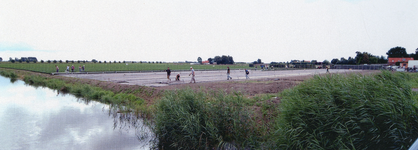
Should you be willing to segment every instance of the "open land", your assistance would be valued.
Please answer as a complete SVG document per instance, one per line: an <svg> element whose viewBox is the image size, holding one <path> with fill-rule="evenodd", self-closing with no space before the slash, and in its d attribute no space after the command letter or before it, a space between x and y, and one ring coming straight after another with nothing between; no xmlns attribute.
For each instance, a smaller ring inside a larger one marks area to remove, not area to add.
<svg viewBox="0 0 418 150"><path fill-rule="evenodd" d="M92 74L61 74L61 76L83 79L91 79L101 81L108 81L107 84L118 84L121 86L113 86L111 87L129 88L129 86L147 86L152 87L158 90L171 90L189 87L196 90L224 90L228 93L234 91L240 91L247 95L254 96L252 95L267 93L277 93L285 89L290 88L309 78L313 77L313 75L326 75L326 69L308 69L306 70L288 70L272 71L250 70L250 79L247 80L245 76L244 70L231 70L231 74L232 80L226 80L226 70L219 71L195 71L196 75L196 84L190 84L191 77L187 75L191 72L189 71L172 71L170 78L171 78L171 82L168 81L166 77L166 72L127 73ZM358 70L336 69L330 70L330 74L345 74L356 73L367 74L379 72L378 70ZM180 73L180 81L175 81L175 76Z"/></svg>

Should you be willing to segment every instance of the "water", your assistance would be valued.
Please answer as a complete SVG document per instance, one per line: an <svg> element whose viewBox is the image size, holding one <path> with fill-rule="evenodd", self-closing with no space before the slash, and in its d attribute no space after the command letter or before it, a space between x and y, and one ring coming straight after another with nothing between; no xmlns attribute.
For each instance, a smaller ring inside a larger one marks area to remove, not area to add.
<svg viewBox="0 0 418 150"><path fill-rule="evenodd" d="M141 120L131 119L131 122L136 122L135 126L125 120L131 117L111 112L108 105L92 101L88 102L79 99L71 95L65 94L59 94L55 91L47 88L36 87L25 85L24 82L19 80L13 83L8 78L0 77L0 150L29 149L41 150L50 149L74 149L81 150L86 149L90 150L117 149L149 149L151 136L149 129L143 125Z"/></svg>

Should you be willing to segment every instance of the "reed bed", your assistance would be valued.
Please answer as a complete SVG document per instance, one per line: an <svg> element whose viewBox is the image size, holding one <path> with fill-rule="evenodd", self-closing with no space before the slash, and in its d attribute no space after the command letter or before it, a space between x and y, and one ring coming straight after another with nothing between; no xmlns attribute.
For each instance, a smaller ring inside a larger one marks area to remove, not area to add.
<svg viewBox="0 0 418 150"><path fill-rule="evenodd" d="M407 149L418 138L418 127L417 100L411 90L411 75L404 73L394 73L383 71L382 73L371 76L353 75L347 76L339 75L325 76L323 77L317 76L312 80L306 81L293 89L287 90L281 93L282 99L282 103L280 107L281 115L277 118L276 129L276 133L274 134L276 146L281 149Z"/></svg>
<svg viewBox="0 0 418 150"><path fill-rule="evenodd" d="M210 149L214 148L223 149L249 149L257 147L256 126L254 120L252 120L250 111L244 107L245 100L240 94L232 95L227 95L222 92L213 92L209 93L199 92L195 92L190 89L184 89L176 91L168 91L165 95L156 105L156 110L154 118L155 125L154 130L159 142L158 146L163 149Z"/></svg>

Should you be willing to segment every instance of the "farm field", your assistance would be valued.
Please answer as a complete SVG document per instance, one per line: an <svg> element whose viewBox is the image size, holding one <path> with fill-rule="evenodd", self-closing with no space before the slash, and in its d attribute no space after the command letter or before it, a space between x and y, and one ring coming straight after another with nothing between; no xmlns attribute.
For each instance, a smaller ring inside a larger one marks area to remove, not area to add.
<svg viewBox="0 0 418 150"><path fill-rule="evenodd" d="M173 85L189 83L191 79L191 77L187 75L191 72L189 71L172 71L171 76L171 82L168 82L166 76L166 72L155 72L133 73L116 73L94 74L59 74L62 76L78 78L99 80L102 81L110 81L116 83L126 84L130 85L153 86L151 87ZM326 69L309 69L305 70L286 70L272 71L250 70L250 80L258 80L263 79L274 78L278 79L283 78L303 76L311 76L326 73ZM202 71L195 71L196 75L195 79L197 83L214 82L219 82L226 81L226 71L225 66L221 66L224 67L222 70ZM245 74L243 69L236 69L231 71L231 76L233 79L229 81L245 81L246 79ZM356 73L365 72L362 70L333 69L332 69L331 68L330 72L335 73ZM180 81L175 81L175 76L180 73Z"/></svg>
<svg viewBox="0 0 418 150"><path fill-rule="evenodd" d="M103 72L126 71L165 71L169 66L171 70L188 70L192 66L196 70L216 70L225 69L228 65L232 69L242 69L249 68L247 64L225 65L192 65L184 63L112 63L67 63L45 63L47 62L42 63L38 62L39 63L28 63L24 62L20 63L18 62L14 63L6 62L1 62L0 67L5 68L25 70L44 73L56 73L56 64L59 68L59 73L64 73L67 66L75 66L74 72L80 72L79 67L85 65L85 72Z"/></svg>

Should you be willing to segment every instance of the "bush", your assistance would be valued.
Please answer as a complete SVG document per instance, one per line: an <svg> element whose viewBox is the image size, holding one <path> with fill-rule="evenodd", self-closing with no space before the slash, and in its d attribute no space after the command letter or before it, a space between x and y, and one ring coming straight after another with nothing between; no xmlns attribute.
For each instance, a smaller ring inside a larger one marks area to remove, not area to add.
<svg viewBox="0 0 418 150"><path fill-rule="evenodd" d="M59 63L62 63L64 61L60 60L59 59Z"/></svg>
<svg viewBox="0 0 418 150"><path fill-rule="evenodd" d="M51 63L51 60L48 60L47 63Z"/></svg>
<svg viewBox="0 0 418 150"><path fill-rule="evenodd" d="M279 149L337 149L341 148L348 149L406 149L418 138L418 110L415 105L417 101L412 98L411 89L408 82L411 79L404 73L399 73L393 74L389 72L383 72L373 76L350 75L348 78L341 75L335 75L323 77L316 76L313 80L306 81L293 89L284 91L282 94L281 115L277 121L276 142L281 144Z"/></svg>
<svg viewBox="0 0 418 150"><path fill-rule="evenodd" d="M39 62L44 63L44 61L42 60Z"/></svg>
<svg viewBox="0 0 418 150"><path fill-rule="evenodd" d="M57 60L53 60L53 63L57 63Z"/></svg>

